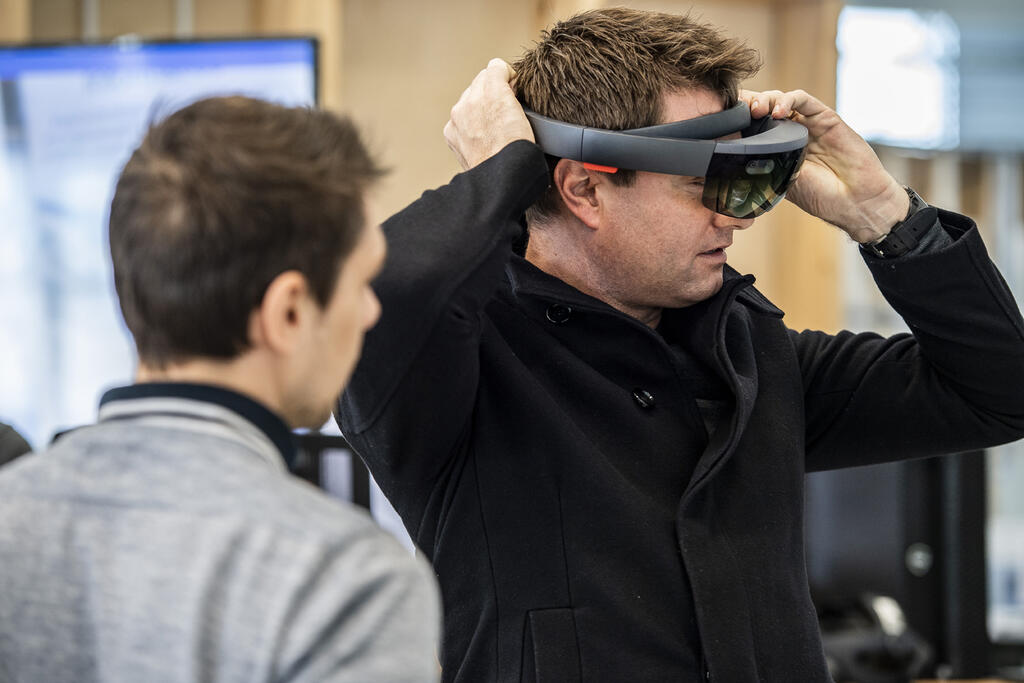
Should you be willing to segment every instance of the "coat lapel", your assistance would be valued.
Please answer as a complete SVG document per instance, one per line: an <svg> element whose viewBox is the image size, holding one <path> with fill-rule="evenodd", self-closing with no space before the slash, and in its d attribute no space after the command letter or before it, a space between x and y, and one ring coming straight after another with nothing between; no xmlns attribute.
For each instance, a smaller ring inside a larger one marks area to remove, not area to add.
<svg viewBox="0 0 1024 683"><path fill-rule="evenodd" d="M733 305L742 296L743 302L772 315L781 315L781 312L751 288L754 280L752 276L740 276L733 271L728 273L722 289L716 296L701 305L708 308L692 318L690 348L700 361L720 375L730 390L732 400L727 419L709 437L708 444L698 462L683 498L684 502L701 488L712 474L719 469L735 450L750 418L758 390L758 378L756 358L752 344L750 312L747 306Z"/></svg>

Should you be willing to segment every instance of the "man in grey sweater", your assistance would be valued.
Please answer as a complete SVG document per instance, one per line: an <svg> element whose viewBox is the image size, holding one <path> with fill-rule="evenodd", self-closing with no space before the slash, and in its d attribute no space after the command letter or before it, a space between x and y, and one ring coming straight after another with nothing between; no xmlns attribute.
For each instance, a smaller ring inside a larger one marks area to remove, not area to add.
<svg viewBox="0 0 1024 683"><path fill-rule="evenodd" d="M380 306L369 285L384 259L385 244L378 226L365 224L363 194L379 173L350 122L322 111L286 108L247 98L217 98L194 103L153 126L119 178L110 214L110 241L117 292L140 357L136 385L111 390L102 398L98 423L63 436L49 450L22 458L0 470L0 681L436 681L439 600L432 573L361 512L333 500L286 473L293 451L290 429L323 425L360 352L364 333L379 318Z"/></svg>

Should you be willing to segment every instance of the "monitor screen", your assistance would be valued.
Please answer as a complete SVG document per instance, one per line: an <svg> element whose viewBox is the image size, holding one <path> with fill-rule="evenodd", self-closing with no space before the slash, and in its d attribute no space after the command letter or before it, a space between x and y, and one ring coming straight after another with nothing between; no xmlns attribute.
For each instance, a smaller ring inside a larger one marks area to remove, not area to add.
<svg viewBox="0 0 1024 683"><path fill-rule="evenodd" d="M317 103L317 44L310 38L191 41L127 42L46 46L0 46L0 289L0 387L0 421L14 425L36 449L45 446L57 431L93 421L99 397L106 388L132 381L134 351L116 303L106 237L106 221L116 177L151 120L207 95L244 94L295 106Z"/></svg>

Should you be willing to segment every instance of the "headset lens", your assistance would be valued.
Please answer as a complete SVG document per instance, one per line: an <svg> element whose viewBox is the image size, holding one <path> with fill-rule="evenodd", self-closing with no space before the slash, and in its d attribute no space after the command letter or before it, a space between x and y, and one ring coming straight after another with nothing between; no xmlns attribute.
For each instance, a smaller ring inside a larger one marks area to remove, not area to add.
<svg viewBox="0 0 1024 683"><path fill-rule="evenodd" d="M747 155L715 154L711 160L706 173L702 202L708 208L718 213L738 218L752 218L767 212L782 200L790 184L795 177L804 157L804 148L793 151L761 155Z"/></svg>

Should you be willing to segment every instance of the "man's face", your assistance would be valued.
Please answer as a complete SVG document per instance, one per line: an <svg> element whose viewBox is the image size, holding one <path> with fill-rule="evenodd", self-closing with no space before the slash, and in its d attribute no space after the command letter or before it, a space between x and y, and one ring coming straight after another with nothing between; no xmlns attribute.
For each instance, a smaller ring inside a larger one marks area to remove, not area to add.
<svg viewBox="0 0 1024 683"><path fill-rule="evenodd" d="M603 184L602 227L595 248L600 275L604 280L600 287L613 305L632 313L689 306L713 295L721 288L727 247L732 244L734 230L748 228L754 219L737 219L714 213L702 205L703 178L644 172L637 172L633 186ZM683 90L666 94L663 99L661 122L668 122L688 119L723 110L723 104L715 94L705 90Z"/></svg>
<svg viewBox="0 0 1024 683"><path fill-rule="evenodd" d="M365 333L378 321L382 308L370 283L382 268L386 251L385 239L379 226L374 224L364 229L358 243L343 264L333 294L323 309L315 308L312 322L305 338L304 351L298 361L300 368L290 404L294 411L289 420L293 427L319 428L329 418L335 401L348 381L360 356Z"/></svg>

